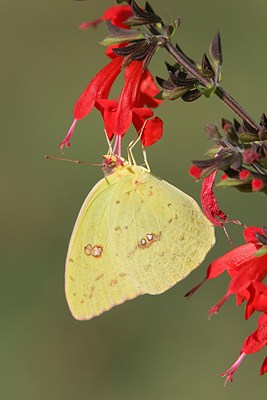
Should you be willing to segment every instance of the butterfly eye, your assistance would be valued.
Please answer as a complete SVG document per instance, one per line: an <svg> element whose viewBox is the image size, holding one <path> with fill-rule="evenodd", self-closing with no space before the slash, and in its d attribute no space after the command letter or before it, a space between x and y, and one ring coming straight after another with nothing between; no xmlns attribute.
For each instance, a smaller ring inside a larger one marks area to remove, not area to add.
<svg viewBox="0 0 267 400"><path fill-rule="evenodd" d="M153 239L153 234L147 234L146 236L149 242L150 241Z"/></svg>

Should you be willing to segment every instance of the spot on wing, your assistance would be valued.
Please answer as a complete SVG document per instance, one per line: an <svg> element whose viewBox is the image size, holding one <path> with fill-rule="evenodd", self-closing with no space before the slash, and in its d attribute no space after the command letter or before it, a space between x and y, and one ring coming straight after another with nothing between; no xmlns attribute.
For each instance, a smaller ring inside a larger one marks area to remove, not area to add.
<svg viewBox="0 0 267 400"><path fill-rule="evenodd" d="M116 286L114 285L118 284L118 280L116 278L115 280L111 280L109 284L109 286Z"/></svg>
<svg viewBox="0 0 267 400"><path fill-rule="evenodd" d="M94 279L97 281L98 281L105 276L103 275L105 274L102 274L98 276Z"/></svg>
<svg viewBox="0 0 267 400"><path fill-rule="evenodd" d="M84 249L86 255L88 256L92 255L93 257L97 258L101 257L101 255L103 251L103 247L101 245L97 245L93 247L92 248L91 244L88 244Z"/></svg>
<svg viewBox="0 0 267 400"><path fill-rule="evenodd" d="M91 293L89 295L89 299L92 299L94 290L95 290L95 286L91 286Z"/></svg>
<svg viewBox="0 0 267 400"><path fill-rule="evenodd" d="M157 235L153 233L150 233L146 234L146 237L141 239L139 243L138 242L138 247L141 248L149 248L154 242L162 240L161 239L161 232Z"/></svg>

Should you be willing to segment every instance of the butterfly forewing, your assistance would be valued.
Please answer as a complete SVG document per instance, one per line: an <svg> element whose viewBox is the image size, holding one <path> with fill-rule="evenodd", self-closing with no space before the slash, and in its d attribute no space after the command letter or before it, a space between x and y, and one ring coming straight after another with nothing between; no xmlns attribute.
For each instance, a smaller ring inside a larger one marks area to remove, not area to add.
<svg viewBox="0 0 267 400"><path fill-rule="evenodd" d="M110 210L110 199L117 183L117 177L113 176L108 179L101 180L90 193L81 210L74 228L69 248L66 264L66 295L68 303L73 315L77 319L89 319L94 316L98 315L114 306L134 297L135 297L143 292L134 285L115 253L111 245L109 227L108 222Z"/></svg>

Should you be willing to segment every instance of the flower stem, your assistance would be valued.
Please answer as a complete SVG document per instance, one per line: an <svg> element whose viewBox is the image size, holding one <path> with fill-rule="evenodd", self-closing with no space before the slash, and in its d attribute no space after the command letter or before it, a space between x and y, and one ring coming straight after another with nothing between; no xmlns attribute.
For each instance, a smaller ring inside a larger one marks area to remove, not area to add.
<svg viewBox="0 0 267 400"><path fill-rule="evenodd" d="M226 105L242 119L246 120L252 127L258 130L261 128L246 111L228 94L222 87L218 85L216 88L215 93Z"/></svg>
<svg viewBox="0 0 267 400"><path fill-rule="evenodd" d="M168 39L162 37L162 44L171 55L185 70L198 79L201 84L206 87L209 87L214 84L212 80L202 76L199 69L189 60L182 54L180 50L175 47ZM243 120L247 121L252 127L258 130L261 128L246 111L225 91L221 86L217 85L215 90L215 94L237 115Z"/></svg>

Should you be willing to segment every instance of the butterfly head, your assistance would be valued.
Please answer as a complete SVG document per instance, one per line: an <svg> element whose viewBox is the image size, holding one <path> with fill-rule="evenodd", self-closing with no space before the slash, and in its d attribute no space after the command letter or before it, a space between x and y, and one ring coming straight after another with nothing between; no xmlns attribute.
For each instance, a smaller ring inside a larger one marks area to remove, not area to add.
<svg viewBox="0 0 267 400"><path fill-rule="evenodd" d="M128 163L125 159L121 158L121 160L123 163L123 165L118 164L116 156L104 155L103 154L102 169L106 177L123 168L128 165Z"/></svg>

